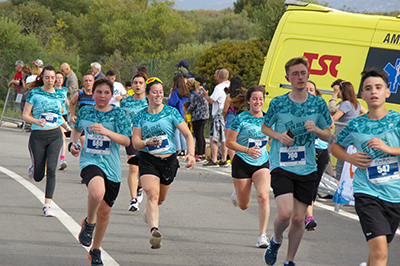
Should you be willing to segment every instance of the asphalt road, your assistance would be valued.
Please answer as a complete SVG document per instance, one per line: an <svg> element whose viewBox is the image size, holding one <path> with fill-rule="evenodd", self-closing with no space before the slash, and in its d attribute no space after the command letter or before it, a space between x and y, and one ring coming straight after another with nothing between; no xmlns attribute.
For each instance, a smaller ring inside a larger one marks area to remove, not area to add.
<svg viewBox="0 0 400 266"><path fill-rule="evenodd" d="M251 206L245 212L232 206L230 198L233 188L231 177L217 168L207 169L199 166L187 172L182 166L165 202L160 207L160 230L163 235L163 247L158 250L151 250L149 242L150 230L143 220L145 201L140 205L140 211L135 213L127 211L130 200L126 181L127 165L122 163L123 180L119 196L113 208L110 222L102 246L103 252L102 257L105 265L145 265L264 265L263 258L264 249L255 248L258 232L258 208L253 190ZM0 266L39 265L43 266L64 265L90 265L85 248L79 244L76 237L80 229L80 223L86 214L87 189L80 182L78 160L67 153L68 169L58 172L56 190L52 207L56 214L57 218L46 218L42 216L43 193L45 182L36 183L27 178L27 167L31 164L27 147L29 133L21 132L12 124L4 123L0 129ZM368 249L352 206L345 206L338 212L333 212L333 203L318 201L314 211L318 226L316 231L305 233L295 260L298 266L314 266L318 265L331 266L356 266L367 259ZM400 237L396 236L390 248L388 265L400 265ZM287 232L285 232L283 244L278 255L277 265L282 265L286 254L287 246ZM273 232L272 221L277 209L271 191L271 214L267 232L270 237ZM121 149L122 162L125 162L125 150Z"/></svg>

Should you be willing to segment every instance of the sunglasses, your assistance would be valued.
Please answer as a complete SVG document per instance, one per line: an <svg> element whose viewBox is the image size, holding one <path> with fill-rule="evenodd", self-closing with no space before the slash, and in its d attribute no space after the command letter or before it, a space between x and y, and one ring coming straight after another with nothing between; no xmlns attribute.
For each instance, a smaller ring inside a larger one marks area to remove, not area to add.
<svg viewBox="0 0 400 266"><path fill-rule="evenodd" d="M155 77L152 77L146 80L146 85L150 84L151 83L156 82L156 81L162 84L163 83L159 78Z"/></svg>

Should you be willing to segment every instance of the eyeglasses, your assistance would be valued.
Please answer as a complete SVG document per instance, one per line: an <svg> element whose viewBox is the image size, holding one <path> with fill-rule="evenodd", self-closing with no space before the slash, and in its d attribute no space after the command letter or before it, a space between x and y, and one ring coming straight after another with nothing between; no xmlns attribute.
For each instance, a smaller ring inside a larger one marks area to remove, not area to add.
<svg viewBox="0 0 400 266"><path fill-rule="evenodd" d="M155 77L152 77L146 80L146 85L147 85L156 81L162 84L163 83L159 78Z"/></svg>
<svg viewBox="0 0 400 266"><path fill-rule="evenodd" d="M301 76L299 75L303 76L307 76L308 72L307 74L307 71L303 71L299 72L294 72L290 74L291 76L296 77Z"/></svg>

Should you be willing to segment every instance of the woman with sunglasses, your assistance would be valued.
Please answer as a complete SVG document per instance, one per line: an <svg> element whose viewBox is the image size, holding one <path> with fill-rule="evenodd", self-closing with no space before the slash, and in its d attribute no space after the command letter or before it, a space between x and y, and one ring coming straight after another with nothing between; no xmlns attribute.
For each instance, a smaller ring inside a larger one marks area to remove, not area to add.
<svg viewBox="0 0 400 266"><path fill-rule="evenodd" d="M106 78L99 78L94 82L93 89L93 98L96 105L87 105L82 107L79 111L71 136L71 141L68 148L72 155L76 157L80 155L80 174L88 190L87 215L83 220L81 224L81 230L78 237L80 243L84 246L88 247L92 245L88 255L92 265L103 265L101 258L100 247L110 219L111 209L118 195L121 181L121 172L120 145L129 146L131 134L130 122L124 111L119 107L108 104L113 95L113 85L112 81ZM79 137L82 131L85 131L85 140L81 148L77 143Z"/></svg>
<svg viewBox="0 0 400 266"><path fill-rule="evenodd" d="M337 90L339 88L338 96L342 101L337 111L332 117L334 122L348 123L348 121L363 114L367 113L367 110L363 107L360 104L357 100L355 93L354 88L351 82L342 80L342 81L337 80L333 83L334 85L332 87ZM343 166L343 161L338 159L336 165L336 179L340 181L340 178ZM336 139L339 134L345 126L341 125L336 125L334 134L333 139Z"/></svg>
<svg viewBox="0 0 400 266"><path fill-rule="evenodd" d="M188 149L188 153L184 160L188 162L186 166L187 169L195 166L194 147L194 141L191 133L184 120L176 108L168 106L163 104L164 91L162 81L155 77L151 77L146 82L146 96L148 100L148 107L138 112L136 116L132 118L133 129L132 134L132 140L134 148L140 151L138 157L140 181L147 196L146 212L144 217L150 228L151 235L150 240L151 248L156 249L161 247L162 236L158 228L159 224L159 210L158 205L162 204L166 198L168 190L176 175L179 165L176 154L176 147L174 141L176 130L177 128L186 139Z"/></svg>
<svg viewBox="0 0 400 266"><path fill-rule="evenodd" d="M62 103L64 99L63 94L59 93L54 87L56 79L56 70L52 65L46 65L36 81L29 84L29 88L33 88L28 94L23 112L23 119L28 123L33 124L28 146L32 161L31 165L28 169L28 177L39 183L45 176L45 169L47 163L47 173L44 204L43 209L43 216L48 217L55 216L50 207L55 190L56 178L56 173L58 162L58 157L63 144L63 135L60 129L61 124L65 129L71 130L62 117Z"/></svg>

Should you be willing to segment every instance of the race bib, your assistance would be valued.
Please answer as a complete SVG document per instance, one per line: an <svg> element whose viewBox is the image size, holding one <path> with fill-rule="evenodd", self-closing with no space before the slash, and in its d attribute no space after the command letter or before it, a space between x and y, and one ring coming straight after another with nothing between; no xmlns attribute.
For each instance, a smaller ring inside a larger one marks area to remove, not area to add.
<svg viewBox="0 0 400 266"><path fill-rule="evenodd" d="M305 165L306 163L306 159L305 146L299 146L297 147L281 147L280 150L280 166L292 166Z"/></svg>
<svg viewBox="0 0 400 266"><path fill-rule="evenodd" d="M255 139L249 138L248 141L248 148L251 148L255 146L259 148L260 149L264 148L268 142L268 137L264 138L259 138Z"/></svg>
<svg viewBox="0 0 400 266"><path fill-rule="evenodd" d="M22 93L18 93L15 100L16 103L21 103L23 96L23 94Z"/></svg>
<svg viewBox="0 0 400 266"><path fill-rule="evenodd" d="M169 150L170 148L169 140L167 135L162 135L157 137L159 138L157 139L162 140L162 143L160 145L156 146L151 146L153 145L148 146L148 150L150 154L156 154L164 152Z"/></svg>
<svg viewBox="0 0 400 266"><path fill-rule="evenodd" d="M86 152L96 154L109 155L110 151L111 141L107 136L89 134L86 136L87 140Z"/></svg>
<svg viewBox="0 0 400 266"><path fill-rule="evenodd" d="M368 180L372 183L381 183L400 178L399 173L399 168L398 161L397 157L387 157L389 158L376 159L372 161L371 166L367 168L367 174Z"/></svg>
<svg viewBox="0 0 400 266"><path fill-rule="evenodd" d="M46 125L52 127L56 127L57 125L58 118L58 114L52 113L42 113L40 117L42 119L43 117L46 121Z"/></svg>

